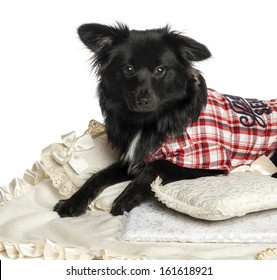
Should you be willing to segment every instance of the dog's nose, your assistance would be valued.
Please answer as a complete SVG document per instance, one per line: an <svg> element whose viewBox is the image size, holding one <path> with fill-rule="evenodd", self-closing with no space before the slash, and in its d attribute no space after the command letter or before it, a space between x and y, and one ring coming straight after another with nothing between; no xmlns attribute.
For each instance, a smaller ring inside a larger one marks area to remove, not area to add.
<svg viewBox="0 0 277 280"><path fill-rule="evenodd" d="M157 103L156 100L155 96L153 93L145 92L144 93L140 92L135 98L135 104L137 111L142 112L147 112L154 111L156 108Z"/></svg>
<svg viewBox="0 0 277 280"><path fill-rule="evenodd" d="M143 111L151 109L152 105L152 103L151 99L147 98L141 98L137 100L136 101L136 105L138 109Z"/></svg>
<svg viewBox="0 0 277 280"><path fill-rule="evenodd" d="M156 108L156 98L154 92L151 91L147 89L141 89L135 93L135 110L139 112L147 112L154 111Z"/></svg>

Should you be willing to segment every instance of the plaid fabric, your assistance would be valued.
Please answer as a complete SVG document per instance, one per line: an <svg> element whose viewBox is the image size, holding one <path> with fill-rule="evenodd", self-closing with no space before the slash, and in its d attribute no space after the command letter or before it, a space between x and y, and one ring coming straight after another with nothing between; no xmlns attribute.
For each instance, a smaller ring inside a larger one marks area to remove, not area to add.
<svg viewBox="0 0 277 280"><path fill-rule="evenodd" d="M182 134L175 137L167 137L166 141L159 148L156 152L148 155L147 161L151 161L164 159L183 167L201 169L231 170L231 169L241 165L249 165L259 157L263 155L270 156L277 148L277 99L267 101L263 101L255 99L246 99L235 96L221 94L209 88L208 93L208 102L206 107L202 112L198 120L187 128Z"/></svg>

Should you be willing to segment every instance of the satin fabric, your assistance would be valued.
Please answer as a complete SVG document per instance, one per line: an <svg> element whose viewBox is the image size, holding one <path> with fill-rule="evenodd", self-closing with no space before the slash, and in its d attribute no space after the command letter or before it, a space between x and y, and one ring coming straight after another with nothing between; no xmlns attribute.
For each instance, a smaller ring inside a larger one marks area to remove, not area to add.
<svg viewBox="0 0 277 280"><path fill-rule="evenodd" d="M122 216L113 217L108 211L112 200L127 186L128 182L110 188L90 206L92 210L77 218L60 218L57 213L51 210L58 200L65 197L61 190L61 185L54 186L53 180L48 173L50 169L41 161L34 164L31 170L27 170L22 178L16 178L9 184L0 188L0 250L3 256L15 259L25 257L51 259L254 259L257 253L269 247L274 247L274 244L241 244L211 243L150 242L127 242L120 240L118 235L122 228L124 221ZM72 181L70 175L79 180L84 179L81 175L87 176L88 168L80 174L70 167L66 173L64 166L68 165L68 158L58 164L56 159L52 162L67 177L67 181L78 188ZM102 148L96 153L99 157L93 157L94 162L104 165L113 161L114 157L101 161L104 152ZM71 149L75 153L83 153L85 162L90 158L87 153L89 149L96 149L90 144L87 149L76 150L75 148ZM70 134L70 142L57 144L63 149L68 149L76 139L75 135ZM55 149L50 145L47 150L51 156Z"/></svg>

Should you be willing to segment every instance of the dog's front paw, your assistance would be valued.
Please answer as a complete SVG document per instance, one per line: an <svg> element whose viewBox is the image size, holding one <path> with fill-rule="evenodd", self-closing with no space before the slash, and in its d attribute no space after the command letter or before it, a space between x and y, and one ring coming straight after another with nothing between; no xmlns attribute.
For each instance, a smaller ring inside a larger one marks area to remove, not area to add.
<svg viewBox="0 0 277 280"><path fill-rule="evenodd" d="M62 218L65 217L76 217L81 215L85 213L87 209L87 205L81 204L76 202L70 198L70 199L65 200L61 200L54 206L53 211L56 211Z"/></svg>
<svg viewBox="0 0 277 280"><path fill-rule="evenodd" d="M128 212L132 210L135 207L139 205L141 201L141 197L138 195L133 195L131 196L127 194L125 195L120 195L113 203L110 213L115 216L121 215L125 212L124 211Z"/></svg>

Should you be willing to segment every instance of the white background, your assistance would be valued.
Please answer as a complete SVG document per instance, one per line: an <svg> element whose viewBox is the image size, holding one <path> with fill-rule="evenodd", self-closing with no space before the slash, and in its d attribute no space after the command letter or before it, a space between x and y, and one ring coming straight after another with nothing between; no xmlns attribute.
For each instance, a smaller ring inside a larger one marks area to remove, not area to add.
<svg viewBox="0 0 277 280"><path fill-rule="evenodd" d="M272 261L254 261L245 260L241 261L231 260L152 260L106 260L100 261L82 260L74 261L70 260L64 261L59 260L51 261L41 261L34 263L36 259L32 259L33 261L25 261L26 259L16 260L3 260L2 270L3 280L12 279L45 280L52 279L67 280L76 279L89 280L93 279L102 280L125 280L134 279L138 280L153 279L157 280L172 279L176 280L191 279L233 280L236 279L273 279L276 272L276 262ZM186 275L179 272L185 271L183 267L188 267L187 271L196 267L204 268L208 268L207 275ZM132 269L136 271L144 269L151 271L150 277L144 273L144 275L120 275L122 270L128 273ZM82 275L67 275L68 271L74 270L78 269L78 272L88 271ZM110 271L119 271L118 275L102 275L107 271L107 267ZM213 275L208 275L210 267ZM99 270L99 276L95 273ZM163 269L164 273L161 273L161 268ZM89 275L88 270L91 274Z"/></svg>
<svg viewBox="0 0 277 280"><path fill-rule="evenodd" d="M7 184L13 177L22 177L26 168L30 168L35 161L40 159L41 150L51 143L60 141L60 135L75 130L80 135L86 128L89 120L93 118L101 120L101 115L95 95L96 80L90 70L89 63L90 54L79 41L76 30L79 25L90 22L114 24L116 20L126 23L133 29L157 28L169 24L175 29L181 31L207 45L214 57L196 65L202 71L207 81L208 86L224 93L264 99L277 98L276 82L277 48L276 31L277 25L276 0L251 1L189 0L125 0L89 0L32 0L0 0L0 110L0 186Z"/></svg>

